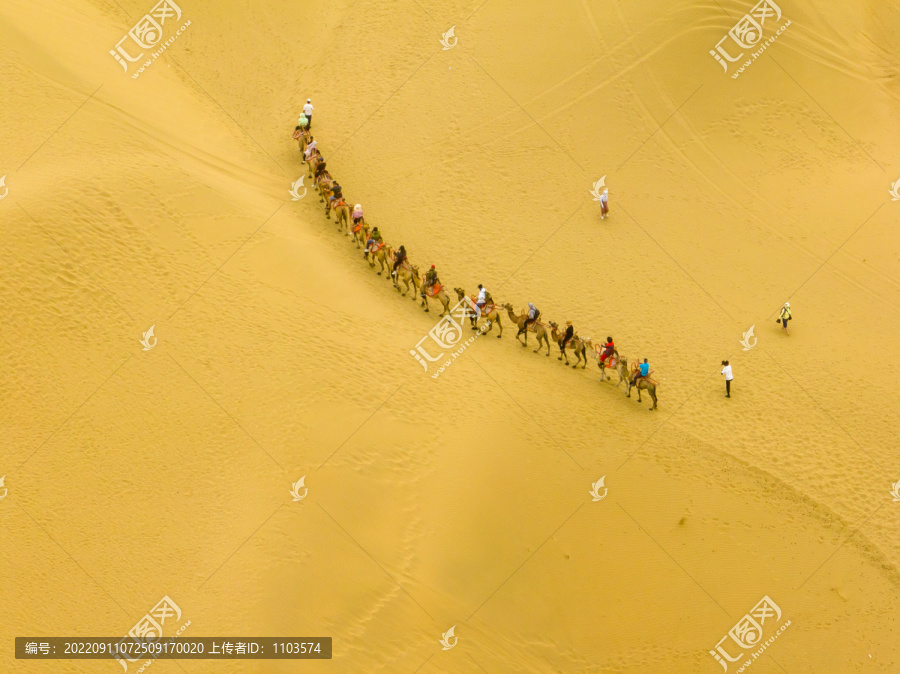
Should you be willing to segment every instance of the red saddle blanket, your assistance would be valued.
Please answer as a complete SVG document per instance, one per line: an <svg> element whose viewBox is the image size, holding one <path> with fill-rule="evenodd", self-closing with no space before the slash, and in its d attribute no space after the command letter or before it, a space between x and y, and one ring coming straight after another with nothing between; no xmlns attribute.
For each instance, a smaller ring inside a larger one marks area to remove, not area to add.
<svg viewBox="0 0 900 674"><path fill-rule="evenodd" d="M423 289L426 295L430 297L434 297L441 291L442 287L441 283L436 283L434 286L428 287L427 286Z"/></svg>
<svg viewBox="0 0 900 674"><path fill-rule="evenodd" d="M648 375L641 378L645 381L654 385L658 385L660 383L652 377L653 371L651 371ZM639 376L639 367L635 367L635 365L632 365L631 370L632 377Z"/></svg>
<svg viewBox="0 0 900 674"><path fill-rule="evenodd" d="M487 303L480 308L482 315L485 315L491 313L495 310L495 303ZM477 296L471 296L471 300L472 304L477 305Z"/></svg>
<svg viewBox="0 0 900 674"><path fill-rule="evenodd" d="M604 362L606 367L615 368L618 363L618 359L614 353L609 355L604 359L603 357L604 349L603 345L593 344L593 348L595 353L595 358Z"/></svg>

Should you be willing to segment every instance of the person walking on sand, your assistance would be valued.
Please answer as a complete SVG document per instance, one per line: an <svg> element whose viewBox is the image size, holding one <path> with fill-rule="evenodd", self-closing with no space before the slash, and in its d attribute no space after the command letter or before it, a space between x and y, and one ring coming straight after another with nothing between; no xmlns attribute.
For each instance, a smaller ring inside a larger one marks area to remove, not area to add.
<svg viewBox="0 0 900 674"><path fill-rule="evenodd" d="M307 99L306 103L303 107L303 113L307 120L306 129L308 130L311 128L311 124L313 111L313 106L311 103L311 99Z"/></svg>
<svg viewBox="0 0 900 674"><path fill-rule="evenodd" d="M723 368L721 374L725 375L726 393L726 398L731 398L730 393L731 383L734 377L733 376L732 368L730 365L728 360L723 360L722 362Z"/></svg>
<svg viewBox="0 0 900 674"><path fill-rule="evenodd" d="M601 215L601 219L605 219L608 215L609 211L608 200L608 189L604 189L604 190L600 197Z"/></svg>
<svg viewBox="0 0 900 674"><path fill-rule="evenodd" d="M791 311L789 302L785 302L784 306L782 308L778 318L776 321L778 323L782 323L784 331L787 335L788 320L789 322L791 319Z"/></svg>

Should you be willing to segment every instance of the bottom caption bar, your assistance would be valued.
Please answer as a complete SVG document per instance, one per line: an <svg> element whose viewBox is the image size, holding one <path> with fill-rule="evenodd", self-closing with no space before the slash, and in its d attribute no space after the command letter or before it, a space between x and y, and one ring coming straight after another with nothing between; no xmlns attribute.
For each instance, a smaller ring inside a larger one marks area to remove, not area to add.
<svg viewBox="0 0 900 674"><path fill-rule="evenodd" d="M153 638L129 637L124 638L82 637L15 637L15 658L20 659L113 659L133 662L147 658L190 659L332 659L332 637L276 637L260 638L238 637L181 637Z"/></svg>

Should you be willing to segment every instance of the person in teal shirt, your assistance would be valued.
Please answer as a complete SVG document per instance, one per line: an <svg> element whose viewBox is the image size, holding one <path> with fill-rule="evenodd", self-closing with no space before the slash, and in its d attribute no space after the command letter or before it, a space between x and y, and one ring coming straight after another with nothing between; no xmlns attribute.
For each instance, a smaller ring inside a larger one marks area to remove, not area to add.
<svg viewBox="0 0 900 674"><path fill-rule="evenodd" d="M646 378L649 374L649 366L648 359L645 357L643 363L640 363L638 372L635 375L632 384L637 385L641 379Z"/></svg>

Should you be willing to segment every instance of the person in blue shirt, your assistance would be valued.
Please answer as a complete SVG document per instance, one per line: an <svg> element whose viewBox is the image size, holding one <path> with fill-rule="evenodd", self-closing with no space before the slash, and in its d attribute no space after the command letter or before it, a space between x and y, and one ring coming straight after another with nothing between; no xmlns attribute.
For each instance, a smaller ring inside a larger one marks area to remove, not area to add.
<svg viewBox="0 0 900 674"><path fill-rule="evenodd" d="M639 366L639 370L634 377L633 384L637 385L639 381L649 375L649 366L648 359L644 357L644 361Z"/></svg>

